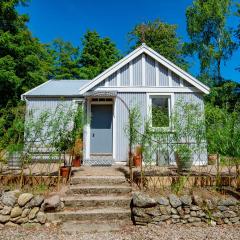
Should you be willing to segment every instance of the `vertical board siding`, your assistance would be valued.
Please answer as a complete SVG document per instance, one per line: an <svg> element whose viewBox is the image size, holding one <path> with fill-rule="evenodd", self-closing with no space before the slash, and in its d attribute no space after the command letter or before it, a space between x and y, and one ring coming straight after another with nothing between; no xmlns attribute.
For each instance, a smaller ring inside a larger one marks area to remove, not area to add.
<svg viewBox="0 0 240 240"><path fill-rule="evenodd" d="M120 71L120 86L130 86L130 77L129 64L127 64L121 68ZM117 83L116 84L117 86Z"/></svg>
<svg viewBox="0 0 240 240"><path fill-rule="evenodd" d="M147 55L146 56L146 62L145 66L146 70L145 73L145 80L146 86L156 86L156 75L155 64L155 60Z"/></svg>
<svg viewBox="0 0 240 240"><path fill-rule="evenodd" d="M180 77L174 73L172 71L172 84L175 88L176 87L180 86Z"/></svg>
<svg viewBox="0 0 240 240"><path fill-rule="evenodd" d="M168 69L161 64L159 64L159 80L160 86L169 86L168 70Z"/></svg>
<svg viewBox="0 0 240 240"><path fill-rule="evenodd" d="M117 72L113 73L110 77L109 75L108 81L108 85L111 86L117 86ZM106 84L105 85L106 87Z"/></svg>
<svg viewBox="0 0 240 240"><path fill-rule="evenodd" d="M141 55L139 56L132 61L133 75L133 86L142 86L142 64L141 60L142 56Z"/></svg>
<svg viewBox="0 0 240 240"><path fill-rule="evenodd" d="M122 101L126 102L125 103L130 109L135 106L139 107L139 109L142 115L142 118L145 119L147 115L146 94L144 93L119 93L117 98L116 99L116 126L117 129L116 134L116 161L127 161L128 159L128 155L129 145L128 138L125 132L126 127L128 122L128 118L129 116L128 111L126 107ZM143 126L141 130L139 131L143 131Z"/></svg>

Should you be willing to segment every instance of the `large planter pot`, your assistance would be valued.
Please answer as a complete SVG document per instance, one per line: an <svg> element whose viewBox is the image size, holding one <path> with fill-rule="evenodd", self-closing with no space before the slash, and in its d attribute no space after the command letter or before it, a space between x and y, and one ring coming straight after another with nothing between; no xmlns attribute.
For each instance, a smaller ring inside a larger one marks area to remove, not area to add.
<svg viewBox="0 0 240 240"><path fill-rule="evenodd" d="M209 154L208 157L208 165L216 165L218 157L217 154Z"/></svg>
<svg viewBox="0 0 240 240"><path fill-rule="evenodd" d="M175 155L176 159L177 166L179 171L185 171L183 170L188 171L191 169L193 162L191 157L187 162L186 160L182 160L180 156L176 153Z"/></svg>
<svg viewBox="0 0 240 240"><path fill-rule="evenodd" d="M14 153L9 153L8 160L8 168L12 170L16 170L21 169L22 165L23 165L22 162L22 158L21 160L22 154L22 152L12 152Z"/></svg>
<svg viewBox="0 0 240 240"><path fill-rule="evenodd" d="M81 165L81 157L79 156L75 156L73 160L72 161L72 166L75 167L80 167Z"/></svg>
<svg viewBox="0 0 240 240"><path fill-rule="evenodd" d="M134 155L133 158L133 163L135 167L141 167L142 162L142 158L141 155Z"/></svg>
<svg viewBox="0 0 240 240"><path fill-rule="evenodd" d="M61 166L60 169L60 176L62 176L64 178L68 178L70 174L71 167L67 166Z"/></svg>

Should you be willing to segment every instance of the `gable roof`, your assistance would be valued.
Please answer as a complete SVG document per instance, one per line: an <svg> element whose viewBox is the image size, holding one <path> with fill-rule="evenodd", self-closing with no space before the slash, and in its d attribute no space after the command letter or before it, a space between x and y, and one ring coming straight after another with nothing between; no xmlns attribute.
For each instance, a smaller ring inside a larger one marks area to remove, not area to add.
<svg viewBox="0 0 240 240"><path fill-rule="evenodd" d="M191 84L203 93L208 94L210 90L207 86L195 78L185 71L180 68L170 61L143 43L142 45L129 54L109 68L102 73L96 77L91 81L80 89L79 88L80 94L83 94L97 85L103 81L112 74L117 71L125 65L127 64L140 55L144 53L148 55L167 68L179 76L183 79Z"/></svg>
<svg viewBox="0 0 240 240"><path fill-rule="evenodd" d="M92 80L50 80L42 84L23 94L21 95L22 99L23 99L28 96L32 97L43 96L79 96L79 90Z"/></svg>

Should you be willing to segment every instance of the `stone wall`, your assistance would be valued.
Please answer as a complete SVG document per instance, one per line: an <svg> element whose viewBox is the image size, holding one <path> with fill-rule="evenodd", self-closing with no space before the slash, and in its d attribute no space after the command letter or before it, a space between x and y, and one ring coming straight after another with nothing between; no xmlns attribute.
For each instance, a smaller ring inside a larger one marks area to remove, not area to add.
<svg viewBox="0 0 240 240"><path fill-rule="evenodd" d="M132 205L132 218L135 224L139 225L156 224L166 223L171 224L189 224L196 225L209 224L214 225L219 224L240 224L240 206L239 202L234 198L230 197L226 198L219 198L215 197L210 199L204 199L197 194L189 195L184 195L179 197L174 194L171 194L167 196L161 196L154 198L152 198L145 194L140 192L136 192L133 194Z"/></svg>
<svg viewBox="0 0 240 240"><path fill-rule="evenodd" d="M0 224L8 226L25 225L31 225L36 226L45 224L47 221L47 217L46 212L53 211L60 211L64 206L58 195L53 196L44 198L43 196L39 195L35 195L35 196L31 193L22 193L18 190L13 191L8 191L0 193Z"/></svg>

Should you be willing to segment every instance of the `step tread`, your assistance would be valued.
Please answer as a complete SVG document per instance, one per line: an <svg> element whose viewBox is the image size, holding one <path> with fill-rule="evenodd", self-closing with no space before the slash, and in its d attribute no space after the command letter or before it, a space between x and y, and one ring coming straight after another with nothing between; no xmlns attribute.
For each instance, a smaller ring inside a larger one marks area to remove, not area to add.
<svg viewBox="0 0 240 240"><path fill-rule="evenodd" d="M83 201L93 201L93 200L95 201L100 200L98 201L111 200L131 200L131 197L129 196L124 196L126 195L121 196L115 195L108 195L86 196L82 196L76 195L74 196L70 196L64 197L64 201L78 201L76 200Z"/></svg>
<svg viewBox="0 0 240 240"><path fill-rule="evenodd" d="M74 176L70 179L112 179L116 180L115 179L125 180L127 179L123 176L92 176L88 175L90 176Z"/></svg>
<svg viewBox="0 0 240 240"><path fill-rule="evenodd" d="M70 189L124 189L128 188L126 189L131 189L131 187L127 185L87 185L75 184L77 185L72 185L71 184Z"/></svg>

